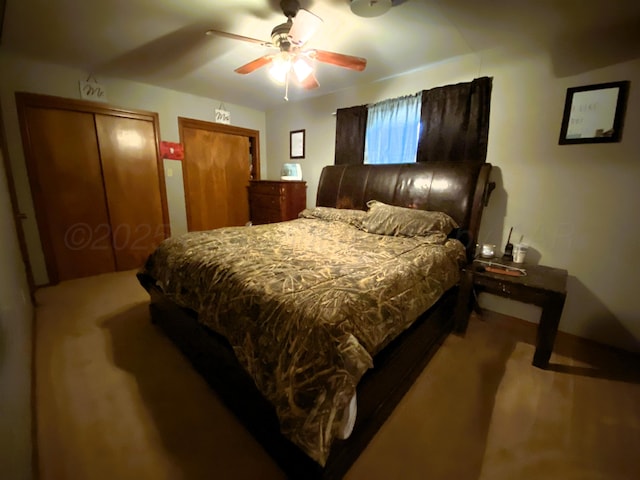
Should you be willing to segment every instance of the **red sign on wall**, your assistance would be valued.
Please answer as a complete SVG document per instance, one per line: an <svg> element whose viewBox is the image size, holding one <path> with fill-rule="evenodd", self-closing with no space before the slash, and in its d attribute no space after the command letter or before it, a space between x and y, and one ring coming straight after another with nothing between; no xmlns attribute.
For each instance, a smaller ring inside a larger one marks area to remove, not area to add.
<svg viewBox="0 0 640 480"><path fill-rule="evenodd" d="M184 156L184 150L182 144L172 142L162 141L160 145L161 154L162 158L177 160L183 160Z"/></svg>

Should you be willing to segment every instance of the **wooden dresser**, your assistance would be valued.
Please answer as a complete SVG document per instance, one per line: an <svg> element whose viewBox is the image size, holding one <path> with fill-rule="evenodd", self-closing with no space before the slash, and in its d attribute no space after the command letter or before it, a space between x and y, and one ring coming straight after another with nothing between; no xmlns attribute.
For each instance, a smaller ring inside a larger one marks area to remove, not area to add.
<svg viewBox="0 0 640 480"><path fill-rule="evenodd" d="M279 222L295 219L302 210L306 208L306 181L289 181L251 180L249 187L249 199L251 220L253 224L261 224Z"/></svg>

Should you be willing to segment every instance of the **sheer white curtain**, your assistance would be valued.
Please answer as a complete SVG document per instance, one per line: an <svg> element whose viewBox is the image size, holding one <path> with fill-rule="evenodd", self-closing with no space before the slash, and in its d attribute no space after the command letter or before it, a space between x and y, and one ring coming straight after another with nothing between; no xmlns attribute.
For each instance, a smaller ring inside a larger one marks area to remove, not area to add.
<svg viewBox="0 0 640 480"><path fill-rule="evenodd" d="M419 134L420 124L421 98L422 92L413 95L389 99L369 106L365 140L365 164L415 163Z"/></svg>

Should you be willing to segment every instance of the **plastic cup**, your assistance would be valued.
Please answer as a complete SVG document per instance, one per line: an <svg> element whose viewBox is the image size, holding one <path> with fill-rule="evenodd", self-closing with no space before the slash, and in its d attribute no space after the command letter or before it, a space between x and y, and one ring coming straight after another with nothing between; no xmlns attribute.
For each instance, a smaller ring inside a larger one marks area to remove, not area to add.
<svg viewBox="0 0 640 480"><path fill-rule="evenodd" d="M522 243L518 243L513 245L513 259L514 263L524 263L525 258L529 247L527 244Z"/></svg>

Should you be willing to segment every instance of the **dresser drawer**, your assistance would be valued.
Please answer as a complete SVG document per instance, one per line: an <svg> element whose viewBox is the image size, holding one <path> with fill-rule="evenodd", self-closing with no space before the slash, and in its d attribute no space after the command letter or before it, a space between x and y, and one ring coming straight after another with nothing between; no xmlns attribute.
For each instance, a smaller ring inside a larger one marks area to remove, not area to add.
<svg viewBox="0 0 640 480"><path fill-rule="evenodd" d="M277 196L285 194L285 189L280 183L268 182L252 182L250 189L251 194L262 195L270 195Z"/></svg>
<svg viewBox="0 0 640 480"><path fill-rule="evenodd" d="M276 210L261 210L252 211L252 223L256 225L263 224L280 222L283 221L281 212Z"/></svg>
<svg viewBox="0 0 640 480"><path fill-rule="evenodd" d="M252 210L257 208L262 209L272 209L277 211L281 211L281 205L284 200L284 197L263 194L251 192L250 197L250 207Z"/></svg>

